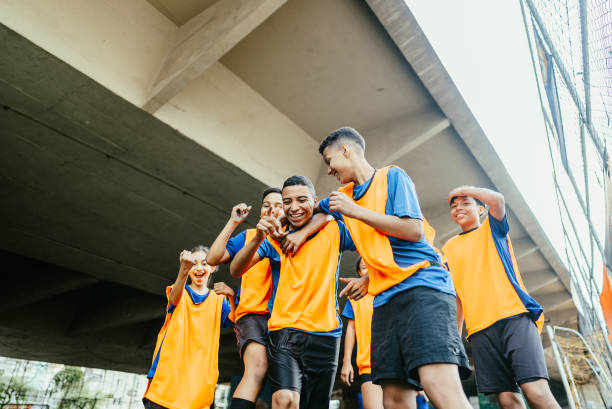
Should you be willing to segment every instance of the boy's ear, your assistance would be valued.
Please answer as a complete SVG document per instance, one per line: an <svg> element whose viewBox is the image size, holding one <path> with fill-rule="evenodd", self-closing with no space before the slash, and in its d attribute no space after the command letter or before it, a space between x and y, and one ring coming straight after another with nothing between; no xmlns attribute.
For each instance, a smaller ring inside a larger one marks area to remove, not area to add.
<svg viewBox="0 0 612 409"><path fill-rule="evenodd" d="M480 205L478 207L478 215L481 216L486 212L486 208L484 206Z"/></svg>

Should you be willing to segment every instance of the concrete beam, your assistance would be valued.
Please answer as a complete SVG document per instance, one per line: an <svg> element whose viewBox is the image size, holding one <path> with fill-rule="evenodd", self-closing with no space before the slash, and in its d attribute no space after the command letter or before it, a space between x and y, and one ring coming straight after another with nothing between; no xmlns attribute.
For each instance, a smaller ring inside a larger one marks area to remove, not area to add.
<svg viewBox="0 0 612 409"><path fill-rule="evenodd" d="M109 299L109 302L91 310L88 310L87 314L79 318L73 325L71 333L80 334L98 332L131 324L149 321L154 319L163 317L165 314L166 301L161 297L145 293L141 293L124 299L117 300Z"/></svg>
<svg viewBox="0 0 612 409"><path fill-rule="evenodd" d="M568 292L564 291L560 291L552 294L547 294L537 298L537 300L544 309L544 311L547 315L551 311L562 309L566 309L570 306L574 304L571 296Z"/></svg>
<svg viewBox="0 0 612 409"><path fill-rule="evenodd" d="M558 276L552 271L547 269L548 270L540 270L522 273L522 277L524 282L527 289L530 293L534 293L546 287L555 283L559 280Z"/></svg>
<svg viewBox="0 0 612 409"><path fill-rule="evenodd" d="M364 134L366 141L375 141L375 145L371 146L368 150L368 158L374 166L383 166L397 161L451 126L450 121L436 109L418 115L412 114L404 116L392 122L384 124L373 129L365 131Z"/></svg>
<svg viewBox="0 0 612 409"><path fill-rule="evenodd" d="M2 312L10 310L50 298L78 289L93 285L101 280L86 275L69 273L58 271L45 271L44 276L32 281L32 283L24 287L18 286L9 289L4 292L2 303L0 305L0 312Z"/></svg>
<svg viewBox="0 0 612 409"><path fill-rule="evenodd" d="M149 101L144 104L143 109L149 112L153 113L175 96L193 80L198 77L235 45L284 4L287 0L221 0L205 10L180 27L173 48L169 53L163 66L153 86Z"/></svg>
<svg viewBox="0 0 612 409"><path fill-rule="evenodd" d="M539 250L538 248L529 237L522 237L512 241L512 246L514 251L515 257L517 261Z"/></svg>

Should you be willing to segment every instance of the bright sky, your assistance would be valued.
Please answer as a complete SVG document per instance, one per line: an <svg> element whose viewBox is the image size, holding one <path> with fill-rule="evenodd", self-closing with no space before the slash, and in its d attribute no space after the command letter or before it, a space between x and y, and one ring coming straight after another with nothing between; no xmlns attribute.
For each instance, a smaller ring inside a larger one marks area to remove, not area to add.
<svg viewBox="0 0 612 409"><path fill-rule="evenodd" d="M437 1L405 0L447 70L478 120L525 199L559 254L564 254L562 232L558 214L544 124L519 2L515 1L468 0L441 0Z"/></svg>

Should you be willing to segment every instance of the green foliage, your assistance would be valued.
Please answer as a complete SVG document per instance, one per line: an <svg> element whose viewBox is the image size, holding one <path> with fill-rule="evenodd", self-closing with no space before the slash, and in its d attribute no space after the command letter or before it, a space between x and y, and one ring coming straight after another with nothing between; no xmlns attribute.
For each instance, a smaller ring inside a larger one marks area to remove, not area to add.
<svg viewBox="0 0 612 409"><path fill-rule="evenodd" d="M22 403L25 399L30 390L23 380L12 380L5 378L0 378L0 405L4 405L10 403Z"/></svg>

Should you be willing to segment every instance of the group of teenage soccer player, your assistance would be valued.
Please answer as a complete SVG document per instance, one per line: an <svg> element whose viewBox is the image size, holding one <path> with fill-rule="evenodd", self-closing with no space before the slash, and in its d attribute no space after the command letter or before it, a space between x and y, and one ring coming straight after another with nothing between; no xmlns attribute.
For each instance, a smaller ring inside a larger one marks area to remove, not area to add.
<svg viewBox="0 0 612 409"><path fill-rule="evenodd" d="M346 127L330 133L318 148L328 171L343 186L320 201L309 178L291 175L281 187L264 190L258 226L233 235L252 209L244 203L233 207L230 218L210 248L202 246L180 253L180 269L175 283L167 288L166 318L157 340L144 399L145 408L200 409L212 406L217 378L220 329L233 324L244 372L232 398L230 409L253 409L265 380L271 384L273 409L327 409L336 375L343 329L337 297L349 297L342 314L347 319L341 379L347 384L360 383L364 409L415 409L427 399L436 409L471 408L460 383L471 371L461 338L464 319L471 348L478 391L496 395L502 409L525 408L521 390L531 409L560 408L550 391L540 335L543 318L541 306L527 294L513 253L503 194L484 188L458 187L448 194L450 216L462 232L446 242L440 251L433 246L435 232L421 213L414 184L405 171L393 165L376 169L367 162L365 140L355 129ZM209 277L221 263L230 263L231 276L242 277L238 293L220 281L208 289ZM339 278L339 268L343 250L359 252L355 277ZM356 340L357 373L350 361ZM339 282L346 285L338 294Z"/></svg>

